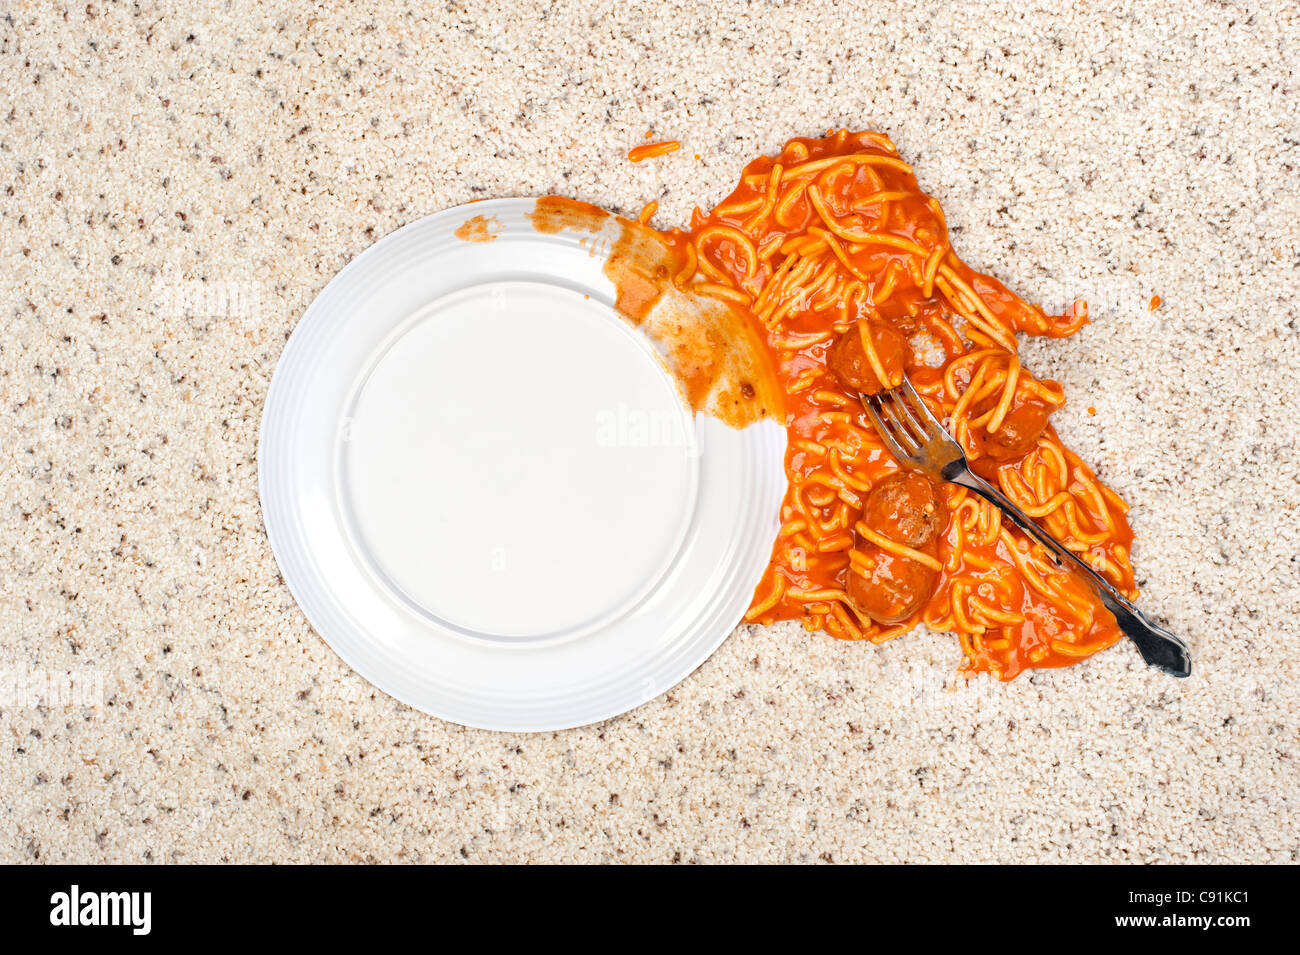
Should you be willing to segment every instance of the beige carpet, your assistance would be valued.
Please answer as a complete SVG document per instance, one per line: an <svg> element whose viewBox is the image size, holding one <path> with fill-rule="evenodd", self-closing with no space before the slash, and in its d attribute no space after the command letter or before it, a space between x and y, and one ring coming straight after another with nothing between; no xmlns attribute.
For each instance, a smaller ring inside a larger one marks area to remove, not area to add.
<svg viewBox="0 0 1300 955"><path fill-rule="evenodd" d="M919 3L494 3L221 5L6 2L0 8L0 446L0 843L5 861L606 860L629 861L1295 861L1300 848L1300 488L1297 287L1300 276L1300 17L1294 4L1168 3L1059 4ZM787 628L739 629L703 668L661 699L601 726L541 736L498 735L442 724L371 690L310 630L277 573L258 510L255 448L263 397L287 334L331 275L374 240L419 216L474 198L560 192L629 213L657 197L664 226L721 197L749 157L837 124L886 130L948 212L959 254L1052 310L1085 296L1096 321L1074 340L1026 345L1033 369L1064 381L1073 402L1057 417L1064 436L1132 502L1143 605L1191 640L1197 673L1182 683L1146 670L1126 644L1074 669L955 689L956 640L921 632L876 649ZM650 130L684 142L679 153L634 167L621 157Z"/></svg>

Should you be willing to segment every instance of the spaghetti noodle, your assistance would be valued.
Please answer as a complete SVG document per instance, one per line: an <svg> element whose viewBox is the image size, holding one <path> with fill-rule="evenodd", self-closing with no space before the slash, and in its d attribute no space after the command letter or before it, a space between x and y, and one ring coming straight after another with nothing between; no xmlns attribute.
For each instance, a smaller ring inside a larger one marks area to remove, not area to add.
<svg viewBox="0 0 1300 955"><path fill-rule="evenodd" d="M631 162L636 163L680 150L680 141L663 141L634 147L628 152L627 157Z"/></svg>
<svg viewBox="0 0 1300 955"><path fill-rule="evenodd" d="M898 385L904 373L966 451L972 466L1124 593L1136 597L1129 552L1132 539L1124 502L1060 441L1048 418L1066 401L1060 384L1034 377L1017 356L1016 332L1063 338L1087 322L1086 307L1078 303L1061 316L1050 316L964 264L953 251L942 209L919 188L911 168L882 134L839 131L820 139L793 139L777 157L760 157L745 169L738 187L706 216L697 209L689 228L664 235L676 254L675 285L747 308L785 392L788 481L778 539L746 619L760 624L790 618L839 638L883 642L922 624L958 635L966 669L1010 679L1027 668L1070 665L1116 642L1121 632L1089 587L1064 571L991 505L957 486L935 484L901 469L870 426L858 394ZM634 149L641 157L658 153L659 145Z"/></svg>

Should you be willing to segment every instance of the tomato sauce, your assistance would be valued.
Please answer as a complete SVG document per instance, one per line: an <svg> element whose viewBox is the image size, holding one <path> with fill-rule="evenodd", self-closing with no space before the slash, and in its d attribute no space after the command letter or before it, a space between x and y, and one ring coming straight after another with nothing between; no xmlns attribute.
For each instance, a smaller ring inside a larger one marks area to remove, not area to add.
<svg viewBox="0 0 1300 955"><path fill-rule="evenodd" d="M822 139L792 139L776 157L759 157L745 168L737 188L707 215L697 209L687 230L661 232L571 200L541 199L533 221L543 232L575 227L606 231L611 246L606 268L618 291L619 310L664 342L694 407L740 426L772 415L786 424L788 486L772 556L746 619L763 624L791 618L844 639L888 640L922 624L959 638L966 670L1011 679L1025 669L1070 665L1114 643L1121 633L1094 593L983 501L959 487L908 477L871 428L858 393L896 386L904 374L963 446L972 465L1124 593L1137 596L1129 556L1132 538L1123 501L1061 442L1049 418L1066 400L1060 384L1035 378L1018 360L1016 333L1065 337L1088 321L1082 302L1052 316L964 264L952 250L942 210L883 135L840 131Z"/></svg>

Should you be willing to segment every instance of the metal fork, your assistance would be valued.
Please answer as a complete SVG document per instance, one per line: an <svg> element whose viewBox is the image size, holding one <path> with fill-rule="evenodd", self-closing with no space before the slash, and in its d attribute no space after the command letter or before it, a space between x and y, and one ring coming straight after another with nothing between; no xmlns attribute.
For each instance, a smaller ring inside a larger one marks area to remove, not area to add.
<svg viewBox="0 0 1300 955"><path fill-rule="evenodd" d="M1078 573L1093 586L1105 607L1114 615L1121 629L1133 642L1147 664L1177 677L1188 677L1191 671L1191 655L1182 640L1149 620L1107 580L1049 534L998 490L970 470L962 448L933 416L905 376L900 387L869 396L861 395L862 403L876 430L897 459L911 465L937 479L965 487L997 506L1003 514L1055 556L1058 565Z"/></svg>

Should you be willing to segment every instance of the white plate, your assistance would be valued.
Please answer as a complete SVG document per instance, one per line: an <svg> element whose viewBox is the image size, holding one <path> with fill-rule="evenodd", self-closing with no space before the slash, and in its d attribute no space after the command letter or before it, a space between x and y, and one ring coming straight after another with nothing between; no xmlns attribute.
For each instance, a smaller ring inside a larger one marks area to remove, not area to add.
<svg viewBox="0 0 1300 955"><path fill-rule="evenodd" d="M296 328L275 371L262 422L259 453L260 492L270 541L286 582L312 625L341 657L378 688L426 712L469 726L537 732L576 726L620 714L669 689L702 663L740 620L770 555L784 486L785 431L769 420L739 430L691 412L654 344L613 310L615 292L589 234L536 232L528 218L535 201L509 198L449 210L406 226L358 256L319 295ZM493 241L463 241L455 230L477 215L500 225Z"/></svg>

